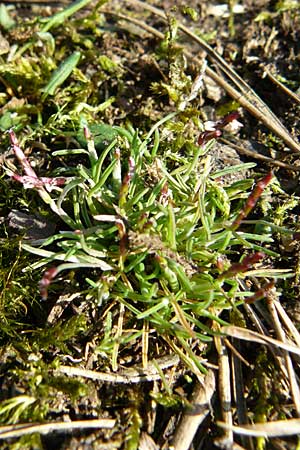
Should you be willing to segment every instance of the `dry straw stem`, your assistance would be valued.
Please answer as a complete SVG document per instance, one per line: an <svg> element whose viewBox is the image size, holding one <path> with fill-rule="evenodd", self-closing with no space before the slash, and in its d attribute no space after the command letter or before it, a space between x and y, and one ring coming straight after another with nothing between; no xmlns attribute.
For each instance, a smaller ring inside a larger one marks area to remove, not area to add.
<svg viewBox="0 0 300 450"><path fill-rule="evenodd" d="M276 347L298 355L300 355L300 347L283 342L253 331L243 328L235 326L225 326L221 328L221 332L229 336L240 339L259 343L267 345L272 345Z"/></svg>
<svg viewBox="0 0 300 450"><path fill-rule="evenodd" d="M230 329L229 334L238 338L263 343L270 345L273 353L276 352L275 357L285 378L281 381L286 385L288 383L297 416L299 417L300 409L300 396L299 383L293 365L293 361L289 352L299 355L300 346L299 348L300 337L299 334L277 299L268 298L268 304L271 322L274 329L278 337L278 340L247 330L242 331L237 327L223 327ZM285 330L285 328L297 345L289 344ZM278 348L281 351L278 353Z"/></svg>
<svg viewBox="0 0 300 450"><path fill-rule="evenodd" d="M228 352L223 340L220 336L215 336L214 340L218 355L218 361L219 371L218 375L219 381L218 379L219 394L221 406L221 412L223 419L224 423L230 427L226 429L224 435L217 440L218 444L222 448L232 448L233 444L233 434L231 428L233 421L231 403L231 378Z"/></svg>
<svg viewBox="0 0 300 450"><path fill-rule="evenodd" d="M239 152L239 154L243 154L249 157L251 157L269 164L275 166L294 171L300 171L300 167L292 164L288 164L276 159L273 159L267 156L261 154L255 151L249 149L244 146L240 145L238 145L230 140L220 137L218 140L226 145L230 146L231 147Z"/></svg>
<svg viewBox="0 0 300 450"><path fill-rule="evenodd" d="M218 67L231 81L235 87L225 80L225 78L217 74L214 70L209 67L206 68L206 74L211 78L229 94L234 99L243 107L266 126L267 128L283 140L290 150L296 153L300 152L300 144L294 140L288 131L279 120L276 116L245 81L234 71L218 53L214 51L212 47L192 32L192 31L179 23L179 28L192 39L206 52L209 57ZM148 25L141 20L119 13L114 12L110 10L103 10L103 12L114 15L124 20L129 21L142 28L161 39L165 39L163 33ZM136 0L125 0L126 3L145 9L167 21L167 17L163 11L146 3ZM202 62L198 59L188 50L184 49L182 53L202 67Z"/></svg>
<svg viewBox="0 0 300 450"><path fill-rule="evenodd" d="M102 428L111 429L115 426L116 422L114 419L98 419L94 420L88 420L68 422L57 422L42 424L32 424L30 423L7 426L0 427L0 439L18 438L22 436L34 433L39 433L44 435L55 432L66 432L79 429L87 429L94 428L98 429Z"/></svg>
<svg viewBox="0 0 300 450"><path fill-rule="evenodd" d="M290 387L291 392L296 412L298 417L300 417L300 392L299 387L293 365L291 356L289 354L285 349L284 352L285 365L287 370ZM287 342L286 335L284 329L281 324L276 307L272 299L268 299L268 306L274 325L275 330L278 338L283 342Z"/></svg>
<svg viewBox="0 0 300 450"><path fill-rule="evenodd" d="M265 423L257 423L252 425L234 426L230 426L227 424L221 422L217 422L217 425L225 429L231 430L234 434L235 433L248 436L269 438L282 436L290 436L300 434L300 419L291 419L287 420L282 420Z"/></svg>
<svg viewBox="0 0 300 450"><path fill-rule="evenodd" d="M277 299L273 301L274 306L275 306L280 317L284 325L288 331L290 336L293 338L298 347L300 347L300 335L297 329L288 315L282 306L278 299Z"/></svg>
<svg viewBox="0 0 300 450"><path fill-rule="evenodd" d="M282 381L283 385L286 385L286 381L288 382L296 413L299 418L300 396L299 383L293 365L292 355L299 355L300 349L299 344L300 340L300 336L278 300L279 299L269 297L268 302L270 317L278 339L274 339L252 331L234 326L222 327L221 331L229 335L238 339L243 339L254 342L262 343L271 346L271 351L278 351L282 352L284 358L276 358L285 377ZM232 426L225 417L223 422L219 422L216 424L228 431L246 436L261 437L267 438L299 434L300 428L300 423L299 419L280 421L265 423L259 423L254 425ZM293 345L291 339L296 342L297 346ZM247 311L250 306L247 305ZM239 422L242 422L239 417Z"/></svg>
<svg viewBox="0 0 300 450"><path fill-rule="evenodd" d="M175 450L188 450L191 445L199 427L210 412L212 399L215 392L215 376L213 371L209 370L202 383L198 382L196 384L191 401L191 404L182 417L180 422L175 432L172 442L172 448Z"/></svg>
<svg viewBox="0 0 300 450"><path fill-rule="evenodd" d="M156 360L155 363L151 361L149 362L146 370L141 367L131 368L118 373L108 373L67 366L61 366L53 372L57 374L62 373L69 376L73 376L91 379L99 381L121 384L129 384L145 382L150 382L161 379L159 371L175 366L179 363L179 357L176 355L168 355L170 356L163 357Z"/></svg>
<svg viewBox="0 0 300 450"><path fill-rule="evenodd" d="M268 69L269 68L264 68L264 72L276 86L280 88L283 92L289 96L298 104L300 104L300 96L296 93L292 91L286 86L281 83Z"/></svg>
<svg viewBox="0 0 300 450"><path fill-rule="evenodd" d="M235 347L235 352L231 352L232 381L232 385L233 401L236 406L237 424L249 424L249 417L247 409L246 397L245 394L246 390L244 386L244 380L242 363L244 363L244 359L240 357L241 343L239 340L233 340ZM243 447L250 450L254 450L255 446L252 438L248 437L242 436L241 441ZM250 366L248 362L245 363L248 368Z"/></svg>
<svg viewBox="0 0 300 450"><path fill-rule="evenodd" d="M275 328L274 327L271 318L264 309L260 308L260 303L258 302L254 305L264 319L262 321L259 317L252 306L245 304L244 307L250 320L253 322L257 330L259 331L260 335L268 335L268 332L263 324L263 322L267 322L271 329ZM282 383L285 383L285 387L287 390L286 380L288 380L288 373L285 366L284 358L282 350L275 345L270 345L269 349L273 356L275 360L283 375ZM240 338L237 336L238 340Z"/></svg>

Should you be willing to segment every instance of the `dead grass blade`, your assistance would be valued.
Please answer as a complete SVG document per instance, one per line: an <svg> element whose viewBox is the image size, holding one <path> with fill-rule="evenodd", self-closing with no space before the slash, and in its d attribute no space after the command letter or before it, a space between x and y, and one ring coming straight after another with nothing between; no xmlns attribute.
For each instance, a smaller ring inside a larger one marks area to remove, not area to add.
<svg viewBox="0 0 300 450"><path fill-rule="evenodd" d="M291 393L295 407L296 411L298 417L300 417L300 392L299 387L290 354L284 350L284 355L285 363L288 375ZM280 322L276 307L275 308L274 302L270 299L268 299L268 306L275 328L276 333L278 337L282 342L286 342L286 337L285 332Z"/></svg>
<svg viewBox="0 0 300 450"><path fill-rule="evenodd" d="M236 408L237 422L240 424L248 424L249 420L246 401L245 394L244 379L242 367L242 361L244 364L244 360L240 357L241 343L239 340L233 340L234 346L235 344L236 351L231 353L232 379L232 386L233 398ZM253 439L251 437L241 436L241 442L244 448L251 450L255 450ZM247 367L251 367L247 361Z"/></svg>
<svg viewBox="0 0 300 450"><path fill-rule="evenodd" d="M217 422L217 425L225 429L230 429L234 433L248 436L269 438L281 436L288 436L300 434L300 419L291 419L287 420L282 420L265 423L258 423L251 425L235 426L231 426L225 423L221 422Z"/></svg>
<svg viewBox="0 0 300 450"><path fill-rule="evenodd" d="M288 373L286 369L283 351L276 346L270 346L269 349L282 373L283 374L282 383L285 389L288 389ZM263 335L268 335L268 332L264 326L262 321L252 306L245 304L244 307L249 317L254 324L259 333ZM267 311L261 308L258 301L255 305L259 312L262 316L264 321L268 324L270 328L274 328L271 318Z"/></svg>
<svg viewBox="0 0 300 450"><path fill-rule="evenodd" d="M298 104L300 104L300 96L296 93L292 91L286 86L279 81L268 69L269 68L264 68L264 71L265 73L275 85L279 87L283 92L292 98L292 100Z"/></svg>
<svg viewBox="0 0 300 450"><path fill-rule="evenodd" d="M218 355L219 375L219 381L218 381L220 401L221 405L221 412L224 422L230 427L226 429L225 434L216 440L218 446L222 448L232 448L233 444L233 434L230 428L233 422L232 414L231 401L231 379L229 359L227 349L224 344L223 339L219 336L215 336L214 340Z"/></svg>
<svg viewBox="0 0 300 450"><path fill-rule="evenodd" d="M111 429L115 426L116 420L112 419L95 419L91 420L87 420L68 422L55 422L43 424L31 424L31 423L0 427L0 439L4 439L17 438L26 435L34 433L44 434L43 435L55 432L65 432L79 429L100 428L107 428Z"/></svg>
<svg viewBox="0 0 300 450"><path fill-rule="evenodd" d="M241 145L238 145L230 140L221 137L220 136L219 141L229 146L238 151L239 154L243 154L249 157L262 161L271 165L294 171L300 171L300 167L292 164L288 164L276 159L272 159L272 158L261 154L253 150L251 150Z"/></svg>
<svg viewBox="0 0 300 450"><path fill-rule="evenodd" d="M69 376L73 376L91 379L105 382L123 384L128 384L153 381L161 379L161 377L158 369L163 370L176 365L179 363L179 357L176 355L171 355L157 359L155 362L149 361L146 370L141 367L127 369L117 373L98 372L96 371L80 368L68 366L61 366L53 372L59 374L63 373Z"/></svg>
<svg viewBox="0 0 300 450"><path fill-rule="evenodd" d="M273 301L274 306L275 306L280 317L285 326L295 341L298 347L299 346L300 348L300 335L297 329L288 315L282 306L279 300L277 299Z"/></svg>
<svg viewBox="0 0 300 450"><path fill-rule="evenodd" d="M221 332L229 336L240 339L272 346L282 349L295 354L300 355L300 347L295 346L261 334L250 330L234 326L226 326L221 328Z"/></svg>

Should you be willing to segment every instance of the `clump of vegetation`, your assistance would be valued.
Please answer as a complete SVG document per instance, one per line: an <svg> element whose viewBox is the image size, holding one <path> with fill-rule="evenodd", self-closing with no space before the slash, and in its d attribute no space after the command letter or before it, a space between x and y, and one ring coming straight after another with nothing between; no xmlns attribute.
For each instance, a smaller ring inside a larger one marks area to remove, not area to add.
<svg viewBox="0 0 300 450"><path fill-rule="evenodd" d="M97 437L103 445L113 436L119 449L127 436L126 448L138 448L146 418L140 405L149 413L151 398L162 408L175 412L192 403L187 398L193 383L211 374L216 353L221 355L224 335L231 325L244 327L247 319L240 307L274 296L276 282L293 276L292 269L279 267L278 236L291 237L295 231L285 228L284 213L293 207L290 199L274 210L276 193L286 196L273 173L250 172L257 164L242 161L229 167L216 164L213 153L218 138L238 126L239 113L232 111L213 121L205 121L196 99L203 86L203 72L195 79L177 42L177 22L172 17L164 40L153 53L152 79L140 90L146 79L145 68L138 70L130 97L130 72L125 65L130 45L122 35L131 36L132 30L118 30L101 12L102 1L82 17L72 16L90 2L81 0L51 17L16 23L8 20L5 48L0 61L2 146L6 157L3 164L1 208L10 219L3 221L1 283L2 290L0 311L2 352L2 374L7 373L0 405L0 422L5 425L25 422L54 423L66 414L75 420L112 417L118 421L110 436L99 429ZM18 439L19 448L42 448L42 427ZM143 385L126 390L123 385L162 379L161 393L149 388L145 397ZM272 413L283 414L275 394L273 409L262 402L266 421ZM177 364L179 358L181 365L173 385L164 370ZM119 43L116 53L109 50L111 43ZM167 74L160 79L159 62ZM132 372L135 361L142 364L136 372ZM174 392L180 385L184 395Z"/></svg>

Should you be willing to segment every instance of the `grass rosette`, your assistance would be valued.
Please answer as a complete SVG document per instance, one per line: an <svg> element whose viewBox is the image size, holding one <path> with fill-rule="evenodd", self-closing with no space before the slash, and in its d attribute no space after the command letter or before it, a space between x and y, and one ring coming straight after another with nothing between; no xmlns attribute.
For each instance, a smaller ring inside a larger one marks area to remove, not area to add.
<svg viewBox="0 0 300 450"><path fill-rule="evenodd" d="M31 179L30 187L36 188L43 200L61 220L60 233L32 244L23 243L23 248L39 256L32 268L48 266L40 283L40 292L45 299L52 290L52 282L62 271L83 270L86 285L77 288L78 292L104 309L115 307L119 312L116 332L112 331L110 351L132 340L142 338L144 347L148 349L149 329L155 331L183 356L187 354L191 366L206 371L189 347L190 338L210 343L214 332L214 323L226 326L228 318L223 313L254 297L244 281L248 275L274 278L287 274L261 269L261 261L266 255L277 256L267 245L273 241L271 235L237 230L241 223L253 208L272 178L269 174L259 182L249 194L253 179L240 179L225 185L226 175L253 167L250 163L212 172L211 158L207 152L215 142L211 140L202 147L193 146L194 156L176 154L167 159L160 141L159 128L175 117L173 112L154 126L143 141L133 128L113 127L117 135L98 156L90 131L85 127L86 149L58 150L52 155L63 157L65 166L59 169L60 178L39 178L23 157L16 153L26 173ZM75 168L67 165L72 153L85 155L89 166L80 165ZM15 136L11 134L13 147L22 153ZM265 293L263 287L254 299L263 297ZM67 282L61 293L67 293L69 288ZM10 174L25 184L23 177ZM68 275L63 274L63 280L68 281ZM87 277L85 269L90 270Z"/></svg>

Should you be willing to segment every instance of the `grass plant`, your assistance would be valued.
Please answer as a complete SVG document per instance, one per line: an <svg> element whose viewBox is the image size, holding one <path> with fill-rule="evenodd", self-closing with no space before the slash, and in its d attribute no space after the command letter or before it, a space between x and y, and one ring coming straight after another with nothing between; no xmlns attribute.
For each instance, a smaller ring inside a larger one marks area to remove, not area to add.
<svg viewBox="0 0 300 450"><path fill-rule="evenodd" d="M0 94L2 109L0 128L4 132L0 144L6 152L1 181L1 207L5 215L14 208L38 215L46 222L56 223L56 230L44 237L28 237L26 226L15 236L6 221L2 222L1 257L0 337L3 349L1 363L9 375L0 403L0 421L3 425L48 421L60 415L60 401L79 412L82 399L88 397L92 384L66 376L90 355L91 370L81 375L91 379L100 373L116 375L116 383L124 383L125 376L117 379L120 368L130 368L134 359L142 363L143 371L159 358L177 355L183 364L187 384L209 375L216 352L222 354L224 331L228 326L247 327L243 310L258 300L274 295L276 282L284 283L294 275L293 270L280 266L278 239L291 239L296 231L286 226L285 213L295 207L295 199L286 198L274 173L260 170L253 161L219 167L213 156L218 140L228 125L239 118L239 113L231 111L214 122L205 123L196 99L202 88L202 72L195 81L187 69L184 52L177 44L178 24L172 18L163 43L157 48L156 59L169 69L168 76L151 84L153 98L145 103L138 119L113 105L124 93L127 80L125 60L118 64L112 54L97 56L98 41L106 42L108 32L117 40L116 31L100 12L101 2L82 18L71 16L91 2L82 0L49 18L11 24L11 32L14 42L0 59L0 80L5 89ZM139 413L141 392L130 390L129 406L121 421L130 423L126 448L137 448L143 422ZM162 392L151 394L156 403L167 408L178 408L190 403L173 391L161 365L154 363L154 374L162 380ZM255 382L251 395L260 397L263 412L256 410L255 415L268 418L275 411L281 415L279 398L266 402L267 394ZM123 402L126 395L121 388L112 394L107 387L107 399L92 407L99 415L115 409L114 399ZM42 448L41 434L21 437L14 448ZM146 114L157 99L161 95L166 105L155 107L154 117ZM28 32L28 39L21 40L19 30ZM286 200L277 206L277 194L282 195ZM270 363L266 377L275 369Z"/></svg>

